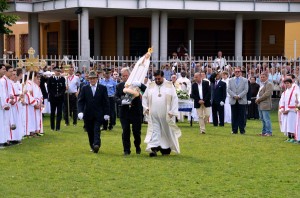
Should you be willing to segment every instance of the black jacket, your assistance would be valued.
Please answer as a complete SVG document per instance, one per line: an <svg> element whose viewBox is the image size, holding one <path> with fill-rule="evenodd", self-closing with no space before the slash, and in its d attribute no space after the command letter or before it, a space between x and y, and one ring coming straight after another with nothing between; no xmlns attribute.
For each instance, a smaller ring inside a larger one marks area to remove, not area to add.
<svg viewBox="0 0 300 198"><path fill-rule="evenodd" d="M105 86L98 84L96 89L94 97L92 92L91 85L87 85L83 86L80 92L78 100L78 112L83 112L84 116L83 118L84 120L95 119L102 123L104 118L104 115L109 115L109 103L108 99L107 90Z"/></svg>
<svg viewBox="0 0 300 198"><path fill-rule="evenodd" d="M210 98L211 100L211 92L209 82L205 80L202 80L202 89L204 104L205 107L210 107L211 105ZM200 100L199 92L198 87L198 83L193 83L192 85L191 96L194 100L194 108L200 108L199 100Z"/></svg>
<svg viewBox="0 0 300 198"><path fill-rule="evenodd" d="M226 83L220 80L219 81L216 87L215 83L217 82L211 83L211 102L216 104L220 104L221 101L225 103L227 91L227 87Z"/></svg>
<svg viewBox="0 0 300 198"><path fill-rule="evenodd" d="M130 117L141 118L142 118L142 114L143 110L142 105L142 101L141 97L138 97L134 98L130 106L128 105L121 105L122 99L124 98L125 94L123 91L125 83L126 82L122 82L118 84L116 88L115 98L118 106L120 106L120 114L119 112L120 118ZM143 84L142 83L140 88L143 93L145 91L147 87Z"/></svg>
<svg viewBox="0 0 300 198"><path fill-rule="evenodd" d="M64 77L59 77L57 80L54 75L48 79L48 81L47 86L49 98L49 101L63 101L64 99L64 94L66 90L66 86L65 79Z"/></svg>

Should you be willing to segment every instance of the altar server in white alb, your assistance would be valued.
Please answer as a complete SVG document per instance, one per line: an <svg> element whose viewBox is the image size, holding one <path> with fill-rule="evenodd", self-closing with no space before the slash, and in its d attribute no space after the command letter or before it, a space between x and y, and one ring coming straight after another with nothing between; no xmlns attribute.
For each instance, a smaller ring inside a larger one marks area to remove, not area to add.
<svg viewBox="0 0 300 198"><path fill-rule="evenodd" d="M3 126L1 127L0 128L0 149L2 149L4 148L4 144L7 142L6 135L6 131L5 133L6 127L4 127L4 115L6 110L4 109L6 102L7 101L1 99L4 98L4 88L0 82L0 126ZM0 79L3 76L6 70L5 69L5 65L0 65Z"/></svg>
<svg viewBox="0 0 300 198"><path fill-rule="evenodd" d="M296 97L300 95L298 86L293 86L292 81L291 79L285 79L284 82L286 89L282 94L281 97L279 104L279 110L281 113L281 132L285 133L285 135L287 135L289 139L286 141L293 142L294 140L294 136L296 129Z"/></svg>
<svg viewBox="0 0 300 198"><path fill-rule="evenodd" d="M34 80L32 86L32 96L36 102L35 106L34 107L35 128L35 134L38 135L42 135L43 133L43 122L42 117L43 99L43 95L40 88L40 74L36 74L34 77ZM31 75L32 77L32 72Z"/></svg>
<svg viewBox="0 0 300 198"><path fill-rule="evenodd" d="M145 143L147 143L146 151L150 152L150 157L156 157L159 150L163 155L169 155L173 151L176 153L180 153L180 149L178 139L181 135L181 131L176 125L175 118L178 114L178 99L175 88L172 83L164 79L164 75L163 71L158 70L154 72L155 82L151 82L143 95L142 104L144 109L144 113L149 115L147 134L145 139Z"/></svg>
<svg viewBox="0 0 300 198"><path fill-rule="evenodd" d="M32 115L35 115L35 107L34 107L37 103L37 102L33 96L33 81L29 79L32 79L32 71L30 75L30 73L28 74L27 72L26 80L27 78L24 88L24 97L22 100L23 106L24 104L24 110L23 108L24 114L23 112L24 117L23 117L25 125L24 134L26 136L33 136L35 135L36 125L36 121L34 116Z"/></svg>
<svg viewBox="0 0 300 198"><path fill-rule="evenodd" d="M19 102L20 96L22 92L22 88L20 83L19 81L19 77L17 76L17 72L18 71L14 70L10 79L11 79L12 83L12 90L14 97L14 103L15 104L11 105L11 115L12 123L16 124L15 125L14 130L11 129L11 143L14 144L20 143L24 134L23 120L22 119L21 108L22 104ZM22 76L22 70L21 68L21 74L18 75L21 76ZM18 70L19 71L20 73L20 70Z"/></svg>
<svg viewBox="0 0 300 198"><path fill-rule="evenodd" d="M12 76L13 70L12 66L6 64L5 69L6 70L4 75L0 80L0 84L3 88L1 93L1 105L3 112L3 124L0 128L1 128L1 131L3 131L5 140L7 141L11 140L11 131L10 127L15 123L11 123L11 105L14 104L14 98L12 90L12 84L10 78Z"/></svg>

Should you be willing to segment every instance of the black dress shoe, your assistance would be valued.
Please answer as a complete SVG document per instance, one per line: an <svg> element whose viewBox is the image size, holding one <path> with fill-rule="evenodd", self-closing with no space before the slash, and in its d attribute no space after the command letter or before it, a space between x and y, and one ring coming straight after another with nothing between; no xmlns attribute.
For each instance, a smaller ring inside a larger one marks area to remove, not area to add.
<svg viewBox="0 0 300 198"><path fill-rule="evenodd" d="M125 151L124 154L124 156L126 156L130 155L130 151L128 152L129 151Z"/></svg>
<svg viewBox="0 0 300 198"><path fill-rule="evenodd" d="M136 149L136 154L141 154L141 149L142 148L138 147Z"/></svg>
<svg viewBox="0 0 300 198"><path fill-rule="evenodd" d="M153 152L150 152L149 156L152 157L157 157L157 152L155 151L151 151Z"/></svg>
<svg viewBox="0 0 300 198"><path fill-rule="evenodd" d="M112 130L113 128L113 126L109 126L108 129L108 130Z"/></svg>
<svg viewBox="0 0 300 198"><path fill-rule="evenodd" d="M108 127L103 127L102 126L101 131L105 130L106 132L107 128Z"/></svg>
<svg viewBox="0 0 300 198"><path fill-rule="evenodd" d="M94 149L93 147L94 153L98 153L100 147L98 146L100 145L94 145Z"/></svg>

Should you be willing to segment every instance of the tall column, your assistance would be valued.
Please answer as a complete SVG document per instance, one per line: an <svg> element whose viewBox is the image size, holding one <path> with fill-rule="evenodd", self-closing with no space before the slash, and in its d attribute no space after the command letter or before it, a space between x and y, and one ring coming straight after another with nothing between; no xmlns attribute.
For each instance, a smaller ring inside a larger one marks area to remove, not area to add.
<svg viewBox="0 0 300 198"><path fill-rule="evenodd" d="M0 34L0 59L4 58L3 57L4 51L4 34Z"/></svg>
<svg viewBox="0 0 300 198"><path fill-rule="evenodd" d="M29 34L29 48L32 47L35 51L35 56L40 55L39 52L39 39L40 41L39 29L38 14L36 13L30 13L28 16L28 22L29 20L28 26Z"/></svg>
<svg viewBox="0 0 300 198"><path fill-rule="evenodd" d="M255 55L257 58L257 60L260 55L261 57L261 38L262 24L262 20L258 19L257 21L256 19L256 26L255 30L256 28L255 37Z"/></svg>
<svg viewBox="0 0 300 198"><path fill-rule="evenodd" d="M242 66L243 62L242 60L242 56L243 38L243 18L241 14L237 14L236 16L235 33L235 59L237 60L236 65L238 66Z"/></svg>
<svg viewBox="0 0 300 198"><path fill-rule="evenodd" d="M193 56L194 54L194 20L193 18L189 18L188 21L188 38L189 42L191 39L191 52L188 53L190 53L189 55Z"/></svg>
<svg viewBox="0 0 300 198"><path fill-rule="evenodd" d="M97 56L100 57L101 51L101 27L100 29L101 25L101 19L98 17L97 16L94 20L94 55L97 59Z"/></svg>
<svg viewBox="0 0 300 198"><path fill-rule="evenodd" d="M59 51L61 55L67 55L67 35L66 37L67 29L66 31L67 27L66 28L67 24L67 21L63 20L60 23L60 49Z"/></svg>
<svg viewBox="0 0 300 198"><path fill-rule="evenodd" d="M124 56L124 16L117 16L117 56L121 56L120 57Z"/></svg>
<svg viewBox="0 0 300 198"><path fill-rule="evenodd" d="M83 60L79 66L79 70L82 71L82 67L83 65L87 66L88 69L89 67L90 49L89 30L89 12L88 8L82 8L82 13L78 15L80 15L80 25L79 29L80 41L79 39L80 45L80 55L79 53L80 60Z"/></svg>
<svg viewBox="0 0 300 198"><path fill-rule="evenodd" d="M167 61L168 53L167 55L168 49L167 50L168 38L168 16L167 12L163 11L162 13L161 11L160 26L160 60L164 62L165 61Z"/></svg>
<svg viewBox="0 0 300 198"><path fill-rule="evenodd" d="M151 46L153 47L152 62L156 65L158 65L159 53L159 11L154 11L152 12L151 25Z"/></svg>

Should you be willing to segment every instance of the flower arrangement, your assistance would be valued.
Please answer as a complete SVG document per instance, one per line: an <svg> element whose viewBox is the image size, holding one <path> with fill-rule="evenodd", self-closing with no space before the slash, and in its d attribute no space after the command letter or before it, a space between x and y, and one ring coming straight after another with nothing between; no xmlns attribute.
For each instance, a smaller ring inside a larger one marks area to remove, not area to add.
<svg viewBox="0 0 300 198"><path fill-rule="evenodd" d="M180 90L176 90L177 95L179 99L186 100L188 100L190 97L188 93L186 92L188 91Z"/></svg>

